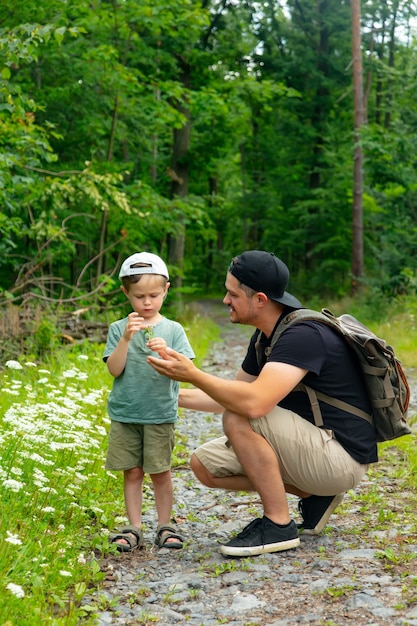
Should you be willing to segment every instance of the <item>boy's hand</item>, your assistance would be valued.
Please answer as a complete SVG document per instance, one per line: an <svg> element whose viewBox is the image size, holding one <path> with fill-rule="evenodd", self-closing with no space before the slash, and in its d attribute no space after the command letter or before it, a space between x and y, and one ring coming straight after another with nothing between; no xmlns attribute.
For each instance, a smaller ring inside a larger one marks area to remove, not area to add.
<svg viewBox="0 0 417 626"><path fill-rule="evenodd" d="M126 327L124 331L123 336L126 341L130 341L135 333L139 331L143 328L144 318L137 313L133 312L128 315L128 321Z"/></svg>
<svg viewBox="0 0 417 626"><path fill-rule="evenodd" d="M166 350L167 346L166 342L163 338L159 337L153 337L147 342L147 346L154 352L156 352L162 356L166 354Z"/></svg>

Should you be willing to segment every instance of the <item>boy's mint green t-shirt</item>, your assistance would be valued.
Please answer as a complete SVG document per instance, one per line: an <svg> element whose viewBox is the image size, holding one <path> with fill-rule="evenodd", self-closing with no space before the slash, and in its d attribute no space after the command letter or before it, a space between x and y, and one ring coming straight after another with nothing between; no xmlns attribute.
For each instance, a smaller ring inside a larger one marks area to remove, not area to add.
<svg viewBox="0 0 417 626"><path fill-rule="evenodd" d="M113 387L108 400L108 411L111 420L128 423L147 424L173 423L177 421L178 415L178 399L179 383L159 374L145 361L150 354L157 357L157 353L151 351L146 345L146 336L145 331L139 331L134 335L129 343L125 368L123 373L118 377L114 379ZM177 322L164 318L154 326L154 335L165 339L168 346L190 358L195 356L182 326ZM116 347L127 324L127 317L110 325L103 358L105 362Z"/></svg>

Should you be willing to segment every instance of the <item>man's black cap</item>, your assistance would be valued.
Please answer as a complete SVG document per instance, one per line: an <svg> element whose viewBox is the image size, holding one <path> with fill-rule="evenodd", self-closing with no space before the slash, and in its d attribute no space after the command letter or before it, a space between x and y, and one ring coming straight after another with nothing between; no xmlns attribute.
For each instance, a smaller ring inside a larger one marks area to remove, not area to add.
<svg viewBox="0 0 417 626"><path fill-rule="evenodd" d="M251 250L242 253L231 261L228 271L234 276L243 284L258 292L264 293L272 300L293 308L302 308L300 301L285 290L288 284L290 273L286 264L272 253L264 251L255 250Z"/></svg>

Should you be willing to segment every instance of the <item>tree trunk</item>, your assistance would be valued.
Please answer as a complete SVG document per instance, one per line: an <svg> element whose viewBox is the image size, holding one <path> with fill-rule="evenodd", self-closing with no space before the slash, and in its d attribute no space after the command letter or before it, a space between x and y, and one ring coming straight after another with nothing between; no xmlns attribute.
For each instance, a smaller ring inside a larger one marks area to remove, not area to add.
<svg viewBox="0 0 417 626"><path fill-rule="evenodd" d="M172 167L168 172L171 177L171 198L179 197L182 198L188 196L189 178L189 168L188 155L190 143L191 128L189 107L187 101L177 104L178 110L182 113L186 120L185 124L180 129L174 129L173 138L173 144ZM185 234L185 225L181 219L177 233L169 238L169 250L168 252L169 262L178 268L179 272L174 281L176 289L182 287L182 274L184 258ZM191 68L185 61L181 60L182 66L182 83L188 90L190 86L190 74ZM178 303L180 307L182 303L179 291L177 293Z"/></svg>
<svg viewBox="0 0 417 626"><path fill-rule="evenodd" d="M353 295L358 289L360 280L363 276L364 269L363 236L363 153L360 141L360 132L364 122L363 95L362 57L361 44L360 5L360 0L351 0L352 20L352 46L353 68L354 108L354 145L353 198L352 241L352 273L351 290Z"/></svg>
<svg viewBox="0 0 417 626"><path fill-rule="evenodd" d="M388 47L389 53L388 62L388 66L390 69L394 68L395 44L395 35L397 15L398 3L396 2L393 7L394 11L391 19L392 19L390 31L390 37ZM387 130L390 125L391 120L392 92L391 94L392 86L392 78L390 78L390 73L387 75L389 76L387 84L386 92L387 94L386 98L387 102L385 110L385 115L384 126Z"/></svg>

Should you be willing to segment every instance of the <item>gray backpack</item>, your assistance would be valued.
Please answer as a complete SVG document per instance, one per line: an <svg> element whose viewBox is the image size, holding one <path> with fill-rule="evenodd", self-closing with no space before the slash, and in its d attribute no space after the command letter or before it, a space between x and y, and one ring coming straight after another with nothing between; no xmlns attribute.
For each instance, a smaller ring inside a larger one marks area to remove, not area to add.
<svg viewBox="0 0 417 626"><path fill-rule="evenodd" d="M354 406L315 390L301 383L295 387L294 391L305 391L308 395L316 426L323 426L323 421L319 404L319 400L363 418L373 425L377 433L378 441L386 441L411 433L407 420L407 412L410 396L410 389L401 365L392 348L354 317L348 314L337 317L326 308L319 312L307 309L299 309L291 312L281 321L274 333L269 347L264 352L268 359L275 344L282 332L295 323L307 320L318 321L331 327L341 334L356 354L372 408L372 415L368 414ZM261 332L259 332L255 347L256 347L258 363L262 363L260 343Z"/></svg>

